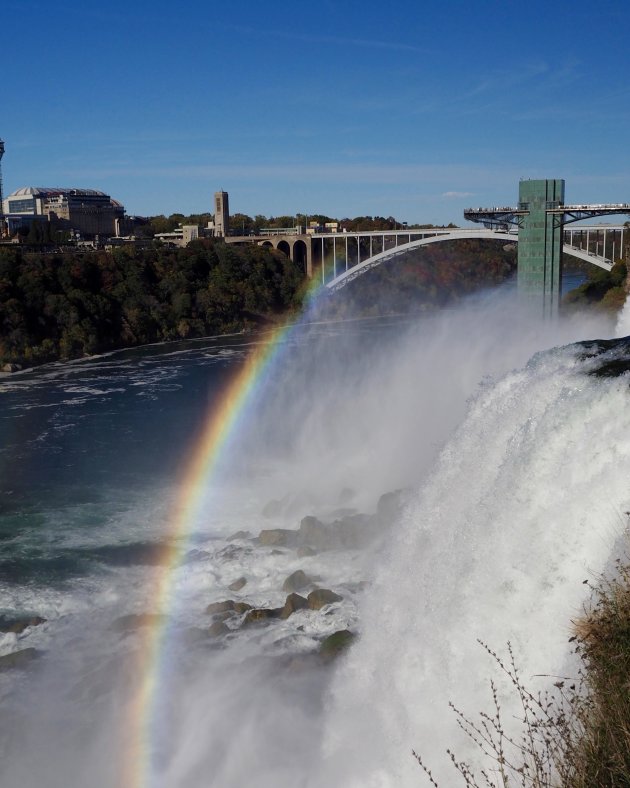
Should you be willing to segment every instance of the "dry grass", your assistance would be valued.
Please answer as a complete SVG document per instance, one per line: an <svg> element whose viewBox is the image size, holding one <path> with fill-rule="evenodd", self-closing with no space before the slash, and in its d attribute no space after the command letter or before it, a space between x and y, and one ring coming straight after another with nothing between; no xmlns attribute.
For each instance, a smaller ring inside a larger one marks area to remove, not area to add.
<svg viewBox="0 0 630 788"><path fill-rule="evenodd" d="M630 788L630 565L618 562L614 579L602 579L592 590L592 604L581 618L574 622L574 635L571 639L582 664L575 680L556 681L546 692L534 694L523 685L510 643L505 660L484 643L480 644L494 659L499 669L508 677L519 700L521 711L521 730L515 739L506 732L502 719L502 711L494 682L490 683L493 702L491 713L481 712L474 720L452 705L458 724L482 752L487 766L477 771L448 751L454 767L464 785L476 788ZM415 751L415 757L431 785L439 787L428 766Z"/></svg>

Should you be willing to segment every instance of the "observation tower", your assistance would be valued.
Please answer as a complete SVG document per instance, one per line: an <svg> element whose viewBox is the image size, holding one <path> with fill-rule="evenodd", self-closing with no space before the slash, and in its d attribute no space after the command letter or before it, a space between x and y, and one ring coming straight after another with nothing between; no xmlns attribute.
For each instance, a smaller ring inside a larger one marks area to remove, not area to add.
<svg viewBox="0 0 630 788"><path fill-rule="evenodd" d="M519 242L518 246L517 287L520 294L530 300L540 301L543 317L555 316L559 308L562 274L562 255L564 226L569 223L606 215L630 215L630 203L568 204L564 203L565 183L564 179L547 179L543 180L521 180L519 184L519 198L517 207L506 206L487 208L472 208L464 210L464 219L481 223L487 228L507 230L510 226L518 228Z"/></svg>

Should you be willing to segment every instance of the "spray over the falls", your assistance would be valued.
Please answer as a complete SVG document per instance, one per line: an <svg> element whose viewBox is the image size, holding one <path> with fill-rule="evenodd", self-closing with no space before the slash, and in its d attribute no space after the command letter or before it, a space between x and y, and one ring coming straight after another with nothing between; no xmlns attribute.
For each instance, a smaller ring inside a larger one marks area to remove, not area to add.
<svg viewBox="0 0 630 788"><path fill-rule="evenodd" d="M499 650L510 639L527 676L565 670L569 624L584 602L583 580L604 567L625 524L630 432L627 376L590 376L605 354L627 354L624 344L592 350L569 343L610 333L606 326L581 322L542 325L496 294L412 324L317 326L290 338L280 365L272 370L209 487L172 586L175 599L166 611L155 594L160 557L173 538L167 515L180 492L173 480L167 450L183 458L196 401L225 361L241 364L247 345L178 351L170 356L87 365L77 380L53 382L64 394L55 414L81 413L33 439L33 451L63 445L65 458L85 456L83 432L103 407L113 427L91 458L100 496L88 505L70 501L42 511L48 532L23 532L20 550L34 550L35 537L53 554L77 561L75 574L62 582L0 583L5 608L38 610L49 621L29 634L0 639L2 653L33 644L42 654L20 679L0 674L0 690L7 713L0 723L0 784L5 788L91 784L97 788L117 786L121 756L129 741L129 701L143 676L137 662L139 635L128 617L169 615L168 640L143 781L152 788L240 788L248 784L263 788L394 788L421 785L423 777L410 753L416 748L447 786L453 782L445 748L474 757L459 740L448 700L473 713L487 706L492 663L477 643L478 637ZM380 494L403 487L410 491L403 520L387 523L378 539L359 549L323 549L309 556L285 546L272 550L254 539L261 528L296 529L305 514L332 520L342 511L373 512ZM284 579L301 568L321 586L337 590L343 600L320 611L303 610L263 627L229 626L220 639L208 640L207 604L235 597L256 607L279 607L285 602ZM361 635L344 658L325 666L308 661L326 634L348 628ZM126 440L159 446L148 465L134 449L131 482L124 475ZM15 395L16 413L38 412L32 394L34 383ZM133 398L146 391L141 422ZM108 393L100 376L116 382L118 394ZM243 576L248 581L241 591L229 590ZM84 572L86 554L96 569ZM272 500L273 515L260 515Z"/></svg>
<svg viewBox="0 0 630 788"><path fill-rule="evenodd" d="M409 758L411 747L420 751L436 777L448 786L455 774L445 749L455 750L459 758L479 763L482 752L458 732L449 700L471 715L490 710L489 678L498 680L506 720L518 715L517 698L495 673L493 663L477 639L501 653L510 640L527 684L543 673L547 683L566 672L571 619L580 614L585 592L583 581L605 568L615 542L625 530L630 466L630 414L627 407L629 375L605 380L588 373L597 363L582 358L586 349L579 345L540 353L522 370L513 372L481 392L407 512L404 523L376 575L373 590L362 611L363 636L335 677L326 740L333 784L341 786L393 786L421 784L416 763ZM620 350L629 369L628 343Z"/></svg>

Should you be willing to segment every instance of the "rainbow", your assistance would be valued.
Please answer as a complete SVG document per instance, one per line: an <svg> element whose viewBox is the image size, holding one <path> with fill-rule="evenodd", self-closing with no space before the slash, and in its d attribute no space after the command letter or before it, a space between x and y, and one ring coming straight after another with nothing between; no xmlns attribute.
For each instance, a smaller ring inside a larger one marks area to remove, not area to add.
<svg viewBox="0 0 630 788"><path fill-rule="evenodd" d="M142 638L135 665L139 679L129 706L129 718L123 728L125 736L120 785L124 788L144 788L149 785L151 778L153 730L157 715L158 687L165 683L169 612L173 608L177 575L187 548L204 496L208 480L216 470L223 449L236 428L266 369L277 356L285 338L294 324L275 328L250 354L242 367L223 392L218 407L214 405L207 417L199 439L183 474L167 537L167 544L158 566L154 595L156 609L164 615L150 618L148 625L141 630Z"/></svg>

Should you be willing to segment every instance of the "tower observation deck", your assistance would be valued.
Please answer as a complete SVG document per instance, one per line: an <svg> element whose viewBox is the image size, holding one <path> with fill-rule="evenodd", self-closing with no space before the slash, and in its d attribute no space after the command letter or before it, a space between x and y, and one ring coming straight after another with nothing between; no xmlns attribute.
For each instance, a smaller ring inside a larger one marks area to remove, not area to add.
<svg viewBox="0 0 630 788"><path fill-rule="evenodd" d="M517 280L519 294L530 300L540 300L543 316L548 317L558 314L562 273L562 257L563 229L565 224L599 216L619 214L630 215L630 203L612 204L574 205L564 203L565 181L561 179L547 180L522 180L519 185L519 199L517 207L470 208L464 211L464 218L470 221L478 222L491 229L507 229L518 226L519 234Z"/></svg>

